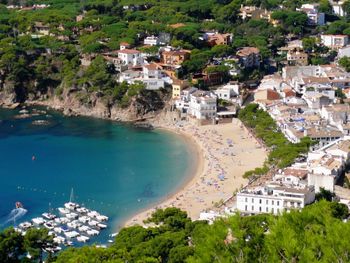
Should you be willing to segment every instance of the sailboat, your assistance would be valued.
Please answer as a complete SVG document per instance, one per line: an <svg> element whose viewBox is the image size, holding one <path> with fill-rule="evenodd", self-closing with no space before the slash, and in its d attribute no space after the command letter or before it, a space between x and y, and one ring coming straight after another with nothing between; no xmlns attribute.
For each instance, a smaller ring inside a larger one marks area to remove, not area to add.
<svg viewBox="0 0 350 263"><path fill-rule="evenodd" d="M70 198L69 202L64 204L64 206L66 209L74 211L75 210L80 207L80 205L76 203L74 203L74 196L73 187L71 190Z"/></svg>
<svg viewBox="0 0 350 263"><path fill-rule="evenodd" d="M52 220L56 218L57 216L52 213L51 203L49 203L49 212L47 213L43 213L42 216L47 219L50 220Z"/></svg>

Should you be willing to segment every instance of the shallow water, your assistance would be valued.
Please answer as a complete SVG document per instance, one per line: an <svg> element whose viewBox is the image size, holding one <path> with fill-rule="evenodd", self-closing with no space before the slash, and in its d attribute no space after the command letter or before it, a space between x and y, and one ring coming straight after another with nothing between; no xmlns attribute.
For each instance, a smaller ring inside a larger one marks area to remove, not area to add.
<svg viewBox="0 0 350 263"><path fill-rule="evenodd" d="M167 132L142 130L110 121L81 117L65 117L58 113L53 111L33 117L21 119L17 119L18 110L10 110L0 109L0 176L1 180L0 201L0 220L1 228L28 220L49 210L49 203L53 209L61 206L69 200L70 190L74 187L75 201L110 217L107 230L95 240L106 244L109 234L115 231L118 225L122 224L124 220L141 210L146 208L172 193L184 183L187 178L192 161L191 157L192 153L185 140L178 136ZM14 208L16 200L22 202L27 212L9 221L10 213ZM34 125L33 120L47 120L49 125Z"/></svg>

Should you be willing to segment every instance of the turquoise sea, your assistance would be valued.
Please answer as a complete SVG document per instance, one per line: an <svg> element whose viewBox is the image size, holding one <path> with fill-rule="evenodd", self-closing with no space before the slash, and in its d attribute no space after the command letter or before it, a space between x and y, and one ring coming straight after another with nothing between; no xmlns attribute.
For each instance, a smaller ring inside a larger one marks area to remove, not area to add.
<svg viewBox="0 0 350 263"><path fill-rule="evenodd" d="M16 224L40 215L49 210L49 203L53 209L59 207L69 200L70 190L74 189L75 201L110 217L107 228L94 242L106 243L108 235L116 231L123 221L138 212L158 202L178 189L188 178L193 161L191 148L185 140L174 134L163 131L138 129L130 126L110 121L83 117L66 117L57 112L51 111L30 118L18 118L19 110L12 110L0 109L0 229ZM28 213L13 220L10 213L14 208L16 200L22 202ZM34 125L34 120L45 120L50 122L46 125ZM29 108L31 114L34 109Z"/></svg>

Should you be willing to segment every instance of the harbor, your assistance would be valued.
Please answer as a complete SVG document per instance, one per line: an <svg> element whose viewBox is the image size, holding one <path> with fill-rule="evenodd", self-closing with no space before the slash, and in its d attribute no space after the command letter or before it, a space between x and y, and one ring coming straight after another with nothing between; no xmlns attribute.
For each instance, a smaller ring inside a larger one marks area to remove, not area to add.
<svg viewBox="0 0 350 263"><path fill-rule="evenodd" d="M29 228L46 228L49 235L53 236L53 239L55 246L50 248L50 252L57 252L69 246L80 246L91 241L96 243L96 238L104 231L108 228L107 224L109 217L100 213L99 211L89 209L84 206L73 201L73 188L72 190L70 200L61 207L54 209L50 207L48 212L44 212L39 216L35 217L30 220L22 222L18 224L16 222L16 214L20 214L20 211L26 211L21 202L16 202L15 216L13 218L14 229L24 235L25 235ZM106 243L113 243L113 238L116 234L109 234L110 239L106 240L105 244L100 246L107 246Z"/></svg>

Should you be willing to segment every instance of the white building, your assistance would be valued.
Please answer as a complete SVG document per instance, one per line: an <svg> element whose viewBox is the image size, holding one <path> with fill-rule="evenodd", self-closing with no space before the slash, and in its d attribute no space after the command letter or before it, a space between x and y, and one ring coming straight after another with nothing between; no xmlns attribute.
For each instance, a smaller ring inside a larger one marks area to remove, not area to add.
<svg viewBox="0 0 350 263"><path fill-rule="evenodd" d="M341 48L338 50L338 57L339 59L345 57L350 57L350 46L346 46Z"/></svg>
<svg viewBox="0 0 350 263"><path fill-rule="evenodd" d="M142 67L142 71L138 70L127 70L123 72L120 73L119 78L119 82L121 82L125 81L130 84L136 83L137 82L141 82L145 84L147 90L157 90L165 87L165 81L162 77L162 74L160 68L154 63L151 64L145 65Z"/></svg>
<svg viewBox="0 0 350 263"><path fill-rule="evenodd" d="M293 209L300 209L311 203L315 200L315 192L313 187L307 187L303 186L299 187L294 186L289 186L274 182L261 186L252 189L245 189L237 194L237 210L243 213L255 214L264 213L280 214L284 211L289 211Z"/></svg>
<svg viewBox="0 0 350 263"><path fill-rule="evenodd" d="M308 153L307 164L309 173L308 176L308 185L312 185L315 187L315 191L319 192L321 187L327 190L333 192L334 190L334 186L337 181L344 170L345 162L344 158L340 157L334 156L330 153L326 153L325 151L330 145L334 145L336 142L329 144L322 148L317 151L310 152Z"/></svg>
<svg viewBox="0 0 350 263"><path fill-rule="evenodd" d="M327 47L336 49L344 47L348 44L348 36L346 35L321 35L321 43L325 46Z"/></svg>
<svg viewBox="0 0 350 263"><path fill-rule="evenodd" d="M342 5L343 5L345 1L335 1L331 0L329 1L332 7L332 9L334 14L342 17L346 15L346 12L343 10Z"/></svg>
<svg viewBox="0 0 350 263"><path fill-rule="evenodd" d="M181 93L180 98L175 101L175 104L176 108L184 112L186 112L189 108L191 97L190 95L195 92L199 90L198 89L194 87L190 87L190 88L185 89L181 91Z"/></svg>
<svg viewBox="0 0 350 263"><path fill-rule="evenodd" d="M149 36L145 38L144 41L144 45L156 46L160 44L159 38L155 36Z"/></svg>
<svg viewBox="0 0 350 263"><path fill-rule="evenodd" d="M122 62L124 65L133 66L139 66L143 64L143 59L141 56L141 55L140 51L133 49L122 49L124 50L120 50L116 53L118 53L118 57Z"/></svg>
<svg viewBox="0 0 350 263"><path fill-rule="evenodd" d="M303 4L300 9L297 9L297 11L305 12L307 14L308 20L308 24L311 25L324 25L325 23L325 15L323 12L319 12L319 4Z"/></svg>
<svg viewBox="0 0 350 263"><path fill-rule="evenodd" d="M198 90L190 95L190 99L188 113L198 119L212 119L216 117L217 109L217 96L212 93L211 92Z"/></svg>
<svg viewBox="0 0 350 263"><path fill-rule="evenodd" d="M226 100L230 100L231 98L236 97L239 95L239 89L240 91L239 84L237 83L230 83L226 85L221 87L214 91L214 92L220 100L221 99Z"/></svg>
<svg viewBox="0 0 350 263"><path fill-rule="evenodd" d="M161 72L161 68L156 64L155 63L151 63L143 66L143 75L145 79L160 79L162 76Z"/></svg>

